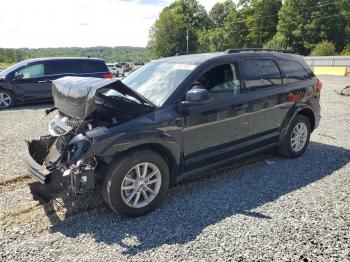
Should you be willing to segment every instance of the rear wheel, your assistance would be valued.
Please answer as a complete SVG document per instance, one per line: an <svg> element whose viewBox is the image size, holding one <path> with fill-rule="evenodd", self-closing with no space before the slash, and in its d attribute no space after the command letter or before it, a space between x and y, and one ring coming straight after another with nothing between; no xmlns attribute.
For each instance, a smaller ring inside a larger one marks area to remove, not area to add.
<svg viewBox="0 0 350 262"><path fill-rule="evenodd" d="M107 205L115 212L124 216L133 217L142 215L154 210L165 196L169 186L169 169L166 162L160 155L153 151L147 150L142 150L138 151L133 151L126 154L120 158L115 160L107 170L107 175L102 187L103 198Z"/></svg>
<svg viewBox="0 0 350 262"><path fill-rule="evenodd" d="M13 94L13 93L10 92L5 90L0 90L0 109L4 109L13 107L15 104L15 98Z"/></svg>
<svg viewBox="0 0 350 262"><path fill-rule="evenodd" d="M309 119L302 115L297 115L293 120L291 124L287 134L282 142L280 150L281 154L286 157L291 158L299 157L304 153L308 146L310 138L311 131Z"/></svg>

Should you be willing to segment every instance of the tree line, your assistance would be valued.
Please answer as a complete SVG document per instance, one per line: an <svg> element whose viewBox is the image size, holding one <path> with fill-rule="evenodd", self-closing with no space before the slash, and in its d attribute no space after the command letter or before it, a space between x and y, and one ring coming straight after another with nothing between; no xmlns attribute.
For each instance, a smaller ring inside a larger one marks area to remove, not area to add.
<svg viewBox="0 0 350 262"><path fill-rule="evenodd" d="M0 63L6 64L10 64L21 61L26 59L42 57L92 57L101 58L108 62L120 61L127 62L142 62L149 61L149 55L148 51L144 48L138 47L91 47L87 48L73 47L66 48L45 48L31 49L27 48L11 49L0 48Z"/></svg>
<svg viewBox="0 0 350 262"><path fill-rule="evenodd" d="M155 23L150 30L150 36L148 47L152 58L164 57L187 52L187 34L189 39L188 46L189 52L223 51L230 48L261 48L286 49L302 55L334 55L339 54L350 55L350 0L344 0L240 0L237 5L232 0L216 3L208 14L204 7L196 0L177 0L163 9Z"/></svg>

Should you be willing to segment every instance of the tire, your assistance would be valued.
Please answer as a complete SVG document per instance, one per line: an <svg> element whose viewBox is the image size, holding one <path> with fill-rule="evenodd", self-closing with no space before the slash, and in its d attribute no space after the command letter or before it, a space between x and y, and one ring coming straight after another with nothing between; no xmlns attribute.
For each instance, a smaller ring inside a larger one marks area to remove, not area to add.
<svg viewBox="0 0 350 262"><path fill-rule="evenodd" d="M15 103L15 97L13 93L9 91L4 90L0 90L0 110L3 109L7 109L13 107L14 107Z"/></svg>
<svg viewBox="0 0 350 262"><path fill-rule="evenodd" d="M117 214L128 217L135 217L143 215L152 211L157 207L165 196L169 187L170 176L169 173L169 168L164 158L154 151L148 150L139 150L135 151L131 151L113 161L107 169L106 176L102 186L102 192L105 203ZM145 169L145 163L148 163L147 172L150 172L143 178L147 178L152 173L156 174L148 180L143 179L143 181L136 178L138 177L136 173L138 164L141 175ZM149 187L152 191L148 191ZM134 203L139 200L136 205ZM130 202L127 201L130 197ZM124 190L121 189L123 185ZM158 182L152 182L158 180ZM130 189L124 189L130 187Z"/></svg>
<svg viewBox="0 0 350 262"><path fill-rule="evenodd" d="M284 157L291 158L295 158L300 156L304 153L308 146L310 139L311 130L310 126L310 122L308 118L302 115L296 115L292 122L286 135L281 143L280 152ZM307 134L301 135L301 140L298 140L298 138L295 138L295 133L292 132L296 132L297 126L301 128L301 126L303 130L306 129ZM295 144L295 140L299 141L299 148L297 145L297 141ZM293 137L295 139L292 141Z"/></svg>

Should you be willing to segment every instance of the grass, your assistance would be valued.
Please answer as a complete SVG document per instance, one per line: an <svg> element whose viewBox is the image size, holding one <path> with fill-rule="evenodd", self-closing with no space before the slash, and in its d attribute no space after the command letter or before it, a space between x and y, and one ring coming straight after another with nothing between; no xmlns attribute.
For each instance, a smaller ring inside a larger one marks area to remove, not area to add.
<svg viewBox="0 0 350 262"><path fill-rule="evenodd" d="M11 63L1 62L0 64L0 68L5 68L9 67L15 63Z"/></svg>

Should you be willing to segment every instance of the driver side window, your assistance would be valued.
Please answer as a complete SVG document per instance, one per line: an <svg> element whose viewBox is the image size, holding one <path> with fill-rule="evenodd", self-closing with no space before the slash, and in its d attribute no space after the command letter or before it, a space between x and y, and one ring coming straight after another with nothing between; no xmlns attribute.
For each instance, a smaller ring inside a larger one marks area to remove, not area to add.
<svg viewBox="0 0 350 262"><path fill-rule="evenodd" d="M44 65L42 64L34 64L36 65L31 65L20 70L19 69L19 73L23 74L23 78L21 79L24 79L43 76L45 75Z"/></svg>
<svg viewBox="0 0 350 262"><path fill-rule="evenodd" d="M238 73L237 66L234 64L225 64L214 68L207 72L203 75L197 80L201 87L207 89L209 93L211 101L225 100L231 97L239 95L241 92L241 86Z"/></svg>

